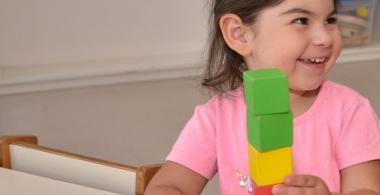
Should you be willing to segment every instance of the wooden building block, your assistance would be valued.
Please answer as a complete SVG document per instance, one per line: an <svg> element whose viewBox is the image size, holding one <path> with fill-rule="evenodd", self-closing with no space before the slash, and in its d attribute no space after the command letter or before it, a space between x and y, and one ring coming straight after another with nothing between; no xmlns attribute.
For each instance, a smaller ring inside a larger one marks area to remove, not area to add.
<svg viewBox="0 0 380 195"><path fill-rule="evenodd" d="M272 195L272 191L273 185L269 185L271 186L254 186L254 195Z"/></svg>
<svg viewBox="0 0 380 195"><path fill-rule="evenodd" d="M257 150L261 152L292 146L293 142L293 116L291 112L285 113L276 114L260 115L254 115L247 112L247 126L248 142Z"/></svg>
<svg viewBox="0 0 380 195"><path fill-rule="evenodd" d="M292 159L292 155L291 148L289 147L279 149L266 152L258 152L252 145L248 144L249 168L250 172L253 182L260 186L266 186L275 184L282 183L284 178L289 175L293 172Z"/></svg>
<svg viewBox="0 0 380 195"><path fill-rule="evenodd" d="M251 70L243 72L243 78L245 95L245 99L247 107L247 111L253 114L260 115L278 113L285 113L290 111L289 98L288 82L287 81L286 75L282 73L280 69L263 69L261 70Z"/></svg>

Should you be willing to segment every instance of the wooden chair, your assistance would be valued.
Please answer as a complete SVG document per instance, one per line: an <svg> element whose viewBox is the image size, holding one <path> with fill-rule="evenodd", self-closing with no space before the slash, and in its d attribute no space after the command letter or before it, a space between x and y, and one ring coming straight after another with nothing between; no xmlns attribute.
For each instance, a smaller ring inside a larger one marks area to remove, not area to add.
<svg viewBox="0 0 380 195"><path fill-rule="evenodd" d="M103 160L46 147L38 145L37 137L32 135L26 135L22 136L0 136L2 167L12 169L37 175L54 179L86 186L121 194L126 194L130 195L134 194L139 195L143 193L153 175L159 170L161 164L150 165L138 167Z"/></svg>

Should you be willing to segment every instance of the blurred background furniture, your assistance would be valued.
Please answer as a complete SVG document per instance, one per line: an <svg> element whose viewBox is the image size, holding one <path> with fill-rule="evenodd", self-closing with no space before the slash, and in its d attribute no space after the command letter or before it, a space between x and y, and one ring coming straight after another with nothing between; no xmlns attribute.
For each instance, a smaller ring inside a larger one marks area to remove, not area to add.
<svg viewBox="0 0 380 195"><path fill-rule="evenodd" d="M16 135L14 136L0 136L2 165L5 168L11 169L40 176L90 187L120 194L143 194L144 191L150 180L162 165L159 164L136 167L120 163L112 162L69 152L55 149L38 145L37 137L32 135Z"/></svg>
<svg viewBox="0 0 380 195"><path fill-rule="evenodd" d="M61 181L39 176L11 169L0 167L0 194L15 195L26 195L24 194L33 195L48 195L52 194L57 195L68 195L66 194L75 195L81 195L85 194L98 195L118 195L118 194L98 189L80 185Z"/></svg>

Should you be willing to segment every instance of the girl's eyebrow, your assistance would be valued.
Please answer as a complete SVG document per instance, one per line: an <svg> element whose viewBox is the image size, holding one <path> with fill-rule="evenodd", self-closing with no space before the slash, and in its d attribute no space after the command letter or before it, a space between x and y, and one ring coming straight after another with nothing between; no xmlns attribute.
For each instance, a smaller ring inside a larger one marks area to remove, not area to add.
<svg viewBox="0 0 380 195"><path fill-rule="evenodd" d="M280 15L298 14L314 15L316 15L313 12L306 9L300 8L293 8L291 9L281 13ZM331 16L337 13L337 9L335 9L331 11L328 15L329 16Z"/></svg>
<svg viewBox="0 0 380 195"><path fill-rule="evenodd" d="M281 13L280 15L284 15L293 14L300 13L309 15L313 15L314 14L310 11L302 8L293 8L291 9Z"/></svg>

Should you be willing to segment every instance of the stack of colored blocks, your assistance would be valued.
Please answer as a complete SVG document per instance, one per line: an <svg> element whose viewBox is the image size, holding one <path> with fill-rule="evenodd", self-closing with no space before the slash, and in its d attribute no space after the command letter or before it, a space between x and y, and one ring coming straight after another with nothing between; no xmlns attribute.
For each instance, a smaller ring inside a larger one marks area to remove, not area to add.
<svg viewBox="0 0 380 195"><path fill-rule="evenodd" d="M255 195L270 195L272 186L283 182L284 177L292 173L292 158L291 147L293 143L293 116L290 110L290 106L288 84L286 76L278 69L263 69L261 70L250 70L243 73L245 97L247 112L248 150L250 175L254 183Z"/></svg>

